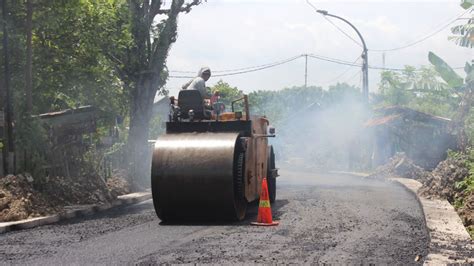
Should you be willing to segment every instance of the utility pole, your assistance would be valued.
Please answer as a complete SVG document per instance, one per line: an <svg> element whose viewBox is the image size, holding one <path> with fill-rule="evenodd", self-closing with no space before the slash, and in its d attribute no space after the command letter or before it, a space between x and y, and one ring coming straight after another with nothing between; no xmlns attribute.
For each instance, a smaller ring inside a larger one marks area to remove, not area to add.
<svg viewBox="0 0 474 266"><path fill-rule="evenodd" d="M305 90L307 87L307 68L308 60L308 56L309 55L305 54Z"/></svg>
<svg viewBox="0 0 474 266"><path fill-rule="evenodd" d="M2 6L3 28L3 40L4 62L4 71L5 79L4 83L5 87L4 100L3 106L4 106L6 138L6 147L2 147L9 152L5 153L4 160L5 170L7 174L12 174L14 171L14 144L13 140L12 117L12 108L10 88L10 75L9 62L8 39L7 16L8 13L6 9L6 0L2 0Z"/></svg>
<svg viewBox="0 0 474 266"><path fill-rule="evenodd" d="M382 65L385 70L386 62L386 56L385 52L383 52L382 57Z"/></svg>
<svg viewBox="0 0 474 266"><path fill-rule="evenodd" d="M363 73L363 84L362 93L364 98L368 103L368 97L369 93L368 88L368 50L365 41L359 31L355 26L345 19L341 17L331 14L327 13L329 12L325 10L317 10L315 11L325 16L328 16L336 18L343 21L349 25L354 29L361 40L363 47L362 59L363 59L362 69Z"/></svg>
<svg viewBox="0 0 474 266"><path fill-rule="evenodd" d="M369 101L368 88L368 52L367 48L364 42L364 50L362 55L363 59L363 64L362 68L363 74L363 96L367 103Z"/></svg>

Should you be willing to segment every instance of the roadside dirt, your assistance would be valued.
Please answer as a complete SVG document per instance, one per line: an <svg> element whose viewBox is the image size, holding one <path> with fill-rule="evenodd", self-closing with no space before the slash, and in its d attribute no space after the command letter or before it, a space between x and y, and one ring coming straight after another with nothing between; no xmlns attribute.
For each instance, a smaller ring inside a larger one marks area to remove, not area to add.
<svg viewBox="0 0 474 266"><path fill-rule="evenodd" d="M111 201L113 198L106 185L105 181L98 177L90 178L85 178L83 177L77 178L55 177L51 177L46 179L41 183L36 186L39 192L47 195L54 205L76 205L100 203L105 203Z"/></svg>
<svg viewBox="0 0 474 266"><path fill-rule="evenodd" d="M130 187L127 181L119 176L115 176L105 181L98 177L78 178L54 177L50 177L40 180L36 180L28 174L11 175L0 179L0 222L14 221L24 219L54 214L62 212L64 207L70 205L100 204L110 202L120 195L126 194L130 192Z"/></svg>
<svg viewBox="0 0 474 266"><path fill-rule="evenodd" d="M115 171L112 177L107 179L106 184L112 196L115 197L126 194L131 193L131 187L129 183L125 178L126 174L122 171Z"/></svg>
<svg viewBox="0 0 474 266"><path fill-rule="evenodd" d="M33 187L31 180L22 175L12 176L14 175L9 175L0 179L0 222L12 221L35 217L46 215L60 211L60 207L52 205L44 195L36 191Z"/></svg>
<svg viewBox="0 0 474 266"><path fill-rule="evenodd" d="M375 171L368 177L371 178L387 178L396 176L401 177L413 179L417 180L422 179L430 173L417 165L409 158L403 153L397 153L391 158L387 164L377 167Z"/></svg>
<svg viewBox="0 0 474 266"><path fill-rule="evenodd" d="M446 199L452 203L461 191L461 190L456 189L455 183L464 180L469 174L469 169L465 162L468 159L463 156L456 158L448 158L447 160L440 162L436 168L428 175L423 176L420 181L423 185L419 192L422 195L429 198L435 197L436 198Z"/></svg>
<svg viewBox="0 0 474 266"><path fill-rule="evenodd" d="M472 236L474 231L474 193L465 190L461 187L456 185L458 182L462 181L469 176L469 167L466 162L468 158L463 155L456 156L458 157L448 159L439 163L437 167L428 175L426 175L420 180L423 185L419 192L420 195L429 198L436 198L447 199L455 208L464 224Z"/></svg>

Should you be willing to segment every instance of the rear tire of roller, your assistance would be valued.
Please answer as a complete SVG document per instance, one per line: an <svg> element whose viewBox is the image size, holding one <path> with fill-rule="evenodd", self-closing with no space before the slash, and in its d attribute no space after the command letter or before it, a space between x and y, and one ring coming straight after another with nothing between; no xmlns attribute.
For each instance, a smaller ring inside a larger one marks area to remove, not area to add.
<svg viewBox="0 0 474 266"><path fill-rule="evenodd" d="M234 197L235 219L241 221L245 218L247 206L247 202L245 196L245 181L244 177L245 161L245 156L244 152L236 152L235 160L234 177Z"/></svg>
<svg viewBox="0 0 474 266"><path fill-rule="evenodd" d="M267 172L267 178L269 198L271 203L274 203L276 199L276 177L273 176L273 169L275 169L275 155L273 149L274 148L270 145L268 148Z"/></svg>

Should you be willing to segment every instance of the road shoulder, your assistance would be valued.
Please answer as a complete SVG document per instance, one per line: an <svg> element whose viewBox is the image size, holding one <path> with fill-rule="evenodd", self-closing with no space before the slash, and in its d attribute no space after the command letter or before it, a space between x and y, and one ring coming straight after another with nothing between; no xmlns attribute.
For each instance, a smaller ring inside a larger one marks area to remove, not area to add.
<svg viewBox="0 0 474 266"><path fill-rule="evenodd" d="M68 208L64 213L42 217L37 217L18 221L10 222L4 222L0 223L0 234L3 233L16 230L21 230L54 223L64 220L74 218L74 217L91 215L99 212L107 210L114 207L132 204L142 202L151 199L151 193L147 191L145 192L139 192L118 196L116 200L111 203L101 204L96 205L78 206L73 206L72 208Z"/></svg>
<svg viewBox="0 0 474 266"><path fill-rule="evenodd" d="M427 227L429 231L430 238L429 253L425 259L424 263L428 265L436 264L467 263L472 263L474 260L471 255L466 257L458 254L458 250L463 250L468 253L472 253L473 247L471 239L462 222L451 204L447 200L433 199L429 199L419 195L417 193L422 184L416 180L404 178L394 178L388 179L401 185L416 196L423 210Z"/></svg>
<svg viewBox="0 0 474 266"><path fill-rule="evenodd" d="M447 200L435 199L431 199L421 196L417 193L422 185L419 181L412 179L397 177L392 177L387 179L400 185L415 196L419 203L423 212L430 237L429 252L424 262L427 265L443 265L457 263L474 263L474 246L469 234L465 228L460 218L452 205ZM370 175L365 173L341 172L336 172L342 174L346 174L359 177L366 177ZM460 249L464 254L459 254Z"/></svg>

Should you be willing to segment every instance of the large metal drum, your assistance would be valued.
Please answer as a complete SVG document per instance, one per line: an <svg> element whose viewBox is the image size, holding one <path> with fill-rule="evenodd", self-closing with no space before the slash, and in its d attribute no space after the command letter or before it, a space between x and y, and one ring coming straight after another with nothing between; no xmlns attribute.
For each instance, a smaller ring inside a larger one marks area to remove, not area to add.
<svg viewBox="0 0 474 266"><path fill-rule="evenodd" d="M164 221L178 219L206 220L225 219L242 220L245 216L247 203L244 197L244 153L239 146L239 133L177 133L175 134L166 134L160 137L155 144L152 165L152 190L154 206L158 217Z"/></svg>

